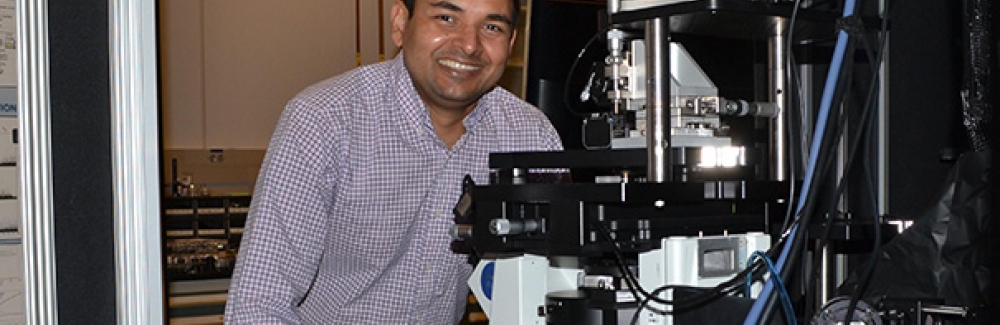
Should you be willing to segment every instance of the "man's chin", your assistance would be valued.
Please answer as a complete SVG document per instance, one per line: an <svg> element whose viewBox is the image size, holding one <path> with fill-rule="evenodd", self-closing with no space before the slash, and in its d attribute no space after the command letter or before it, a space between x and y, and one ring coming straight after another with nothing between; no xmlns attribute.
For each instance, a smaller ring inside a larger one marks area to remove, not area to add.
<svg viewBox="0 0 1000 325"><path fill-rule="evenodd" d="M458 104L470 104L478 100L488 89L485 91L476 90L460 89L455 89L453 88L439 93L439 97L447 101L452 102Z"/></svg>

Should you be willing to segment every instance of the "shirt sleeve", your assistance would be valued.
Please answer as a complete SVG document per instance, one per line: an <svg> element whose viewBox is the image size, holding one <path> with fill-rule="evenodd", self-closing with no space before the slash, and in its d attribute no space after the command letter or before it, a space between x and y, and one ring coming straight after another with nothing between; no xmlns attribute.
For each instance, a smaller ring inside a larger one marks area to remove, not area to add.
<svg viewBox="0 0 1000 325"><path fill-rule="evenodd" d="M541 122L542 126L538 128L540 135L542 147L541 150L550 151L558 151L563 150L561 138L555 128L547 118L543 118Z"/></svg>
<svg viewBox="0 0 1000 325"><path fill-rule="evenodd" d="M323 250L323 242L326 235L333 188L331 173L335 172L331 143L337 143L336 123L331 123L329 118L324 118L320 110L301 100L293 100L285 109L273 135L256 184L245 230L242 238L226 306L225 324L300 324L296 309L305 297L317 273Z"/></svg>

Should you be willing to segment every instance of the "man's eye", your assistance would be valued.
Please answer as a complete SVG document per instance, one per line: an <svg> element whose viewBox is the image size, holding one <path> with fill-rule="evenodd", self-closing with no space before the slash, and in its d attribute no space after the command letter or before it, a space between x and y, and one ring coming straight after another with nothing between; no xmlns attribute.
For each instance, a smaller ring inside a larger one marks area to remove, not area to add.
<svg viewBox="0 0 1000 325"><path fill-rule="evenodd" d="M489 31L494 32L496 32L500 33L504 32L504 28L503 27L498 25L488 24L485 28Z"/></svg>
<svg viewBox="0 0 1000 325"><path fill-rule="evenodd" d="M447 22L451 22L454 21L454 17L453 17L449 15L438 15L434 17L436 18L436 19Z"/></svg>

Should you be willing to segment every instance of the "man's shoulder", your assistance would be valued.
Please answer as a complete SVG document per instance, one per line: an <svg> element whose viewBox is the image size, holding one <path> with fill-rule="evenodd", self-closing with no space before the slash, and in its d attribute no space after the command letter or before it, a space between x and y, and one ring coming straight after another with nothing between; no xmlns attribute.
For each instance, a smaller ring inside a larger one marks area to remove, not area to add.
<svg viewBox="0 0 1000 325"><path fill-rule="evenodd" d="M520 151L551 150L561 148L558 132L554 128L544 112L530 103L526 102L508 91L498 88L488 95L488 103L492 106L487 123L491 125L497 136L503 138L502 151Z"/></svg>
<svg viewBox="0 0 1000 325"><path fill-rule="evenodd" d="M299 93L295 98L310 99L343 100L355 99L359 96L374 96L371 94L385 91L391 85L392 75L391 66L386 62L368 65L352 69L314 84L308 87Z"/></svg>
<svg viewBox="0 0 1000 325"><path fill-rule="evenodd" d="M535 123L543 121L548 121L544 113L539 109L533 105L523 100L512 93L498 86L497 88L490 92L487 96L488 104L492 106L494 113L490 115L495 119L503 120L509 122L511 127L526 126L525 122L531 123ZM530 124L530 126L537 126L537 124Z"/></svg>
<svg viewBox="0 0 1000 325"><path fill-rule="evenodd" d="M371 107L394 93L391 89L394 79L391 65L387 62L383 62L352 69L314 84L304 89L291 99L289 108L295 110L309 110L313 114L337 116L345 118L360 112L369 111Z"/></svg>

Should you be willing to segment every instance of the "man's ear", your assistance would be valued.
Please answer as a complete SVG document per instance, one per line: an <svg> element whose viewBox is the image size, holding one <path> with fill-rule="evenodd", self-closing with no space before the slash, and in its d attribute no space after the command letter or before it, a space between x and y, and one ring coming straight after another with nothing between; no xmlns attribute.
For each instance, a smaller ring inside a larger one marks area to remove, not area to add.
<svg viewBox="0 0 1000 325"><path fill-rule="evenodd" d="M513 29L511 33L511 37L508 51L510 52L514 50L513 49L517 36L517 30L515 29Z"/></svg>
<svg viewBox="0 0 1000 325"><path fill-rule="evenodd" d="M394 3L394 4L391 10L390 18L391 22L391 35L394 43L398 48L402 48L406 25L409 19L410 14L403 1L399 0Z"/></svg>

